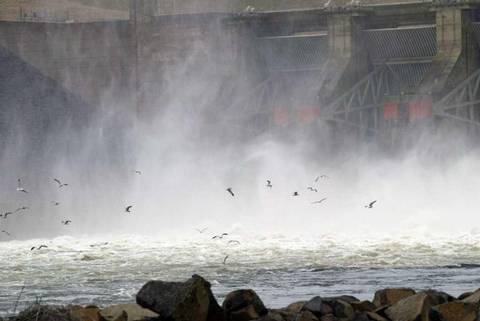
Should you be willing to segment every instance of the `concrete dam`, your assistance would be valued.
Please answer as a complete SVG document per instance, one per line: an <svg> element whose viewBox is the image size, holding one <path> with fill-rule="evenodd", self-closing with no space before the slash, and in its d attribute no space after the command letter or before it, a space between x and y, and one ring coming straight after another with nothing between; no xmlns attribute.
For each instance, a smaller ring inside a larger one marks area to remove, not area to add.
<svg viewBox="0 0 480 321"><path fill-rule="evenodd" d="M219 78L224 85L215 101L221 107L226 103L240 115L229 122L246 124L255 132L267 127L312 126L319 123L369 136L381 136L431 124L444 123L475 131L480 123L479 105L480 101L480 1L379 1L375 0L329 1L298 0L284 1L260 0L214 0L192 1L166 0L133 0L117 8L101 8L86 4L71 6L60 1L47 5L31 0L0 3L0 68L3 72L1 91L5 101L15 105L22 95L44 96L35 84L48 83L54 92L77 105L98 106L106 101L125 104L147 118L152 109L159 108L159 95L168 93L167 76L171 71L209 64L208 76ZM241 87L243 98L230 102L231 92ZM31 87L22 91L17 88L18 80L31 82ZM241 73L249 75L239 80L236 76Z"/></svg>

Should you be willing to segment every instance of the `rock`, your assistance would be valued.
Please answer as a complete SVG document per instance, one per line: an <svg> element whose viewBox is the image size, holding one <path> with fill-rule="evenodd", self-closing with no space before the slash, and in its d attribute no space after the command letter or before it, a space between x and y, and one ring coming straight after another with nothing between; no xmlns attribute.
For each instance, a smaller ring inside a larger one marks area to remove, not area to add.
<svg viewBox="0 0 480 321"><path fill-rule="evenodd" d="M262 321L320 321L311 311L306 310L295 312L286 308L276 309L269 310L268 315L255 320Z"/></svg>
<svg viewBox="0 0 480 321"><path fill-rule="evenodd" d="M405 298L411 296L415 294L415 290L408 288L388 288L386 289L379 290L375 292L373 303L376 307L381 307L387 305L392 305Z"/></svg>
<svg viewBox="0 0 480 321"><path fill-rule="evenodd" d="M282 316L285 321L295 321L301 312L302 311L297 312L293 312L288 310L282 309L281 309L278 311L281 316Z"/></svg>
<svg viewBox="0 0 480 321"><path fill-rule="evenodd" d="M337 320L333 314L329 314L322 316L320 319L320 321L335 321Z"/></svg>
<svg viewBox="0 0 480 321"><path fill-rule="evenodd" d="M357 298L353 296L347 295L341 295L343 296L328 297L324 297L325 300L335 301L337 300L341 300L350 304L353 303L357 303L361 301Z"/></svg>
<svg viewBox="0 0 480 321"><path fill-rule="evenodd" d="M431 290L432 289L424 291L424 292L433 297L436 298L436 299L438 303L436 304L441 304L449 302L455 301L455 298L447 293L441 291Z"/></svg>
<svg viewBox="0 0 480 321"><path fill-rule="evenodd" d="M263 303L256 293L252 290L248 289L249 290L240 290L234 291L228 294L225 299L222 305L227 317L227 320L236 321L246 321L256 319L268 314L268 311L265 307Z"/></svg>
<svg viewBox="0 0 480 321"><path fill-rule="evenodd" d="M473 294L475 293L473 292L465 292L467 293L462 293L460 296L459 295L457 299L460 300L462 300L472 295Z"/></svg>
<svg viewBox="0 0 480 321"><path fill-rule="evenodd" d="M123 310L121 310L117 313L118 314L101 316L101 321L128 321L128 317L127 313Z"/></svg>
<svg viewBox="0 0 480 321"><path fill-rule="evenodd" d="M138 304L144 308L149 309L159 314L160 319L171 319L177 321L219 321L226 320L223 311L212 294L210 283L198 275L193 275L190 279L185 282L174 282L150 281L141 288L137 295L136 300Z"/></svg>
<svg viewBox="0 0 480 321"><path fill-rule="evenodd" d="M307 310L303 311L302 311L297 314L295 321L319 321L317 317L311 312Z"/></svg>
<svg viewBox="0 0 480 321"><path fill-rule="evenodd" d="M428 316L428 312L431 307L442 303L443 298L441 296L430 293L424 292L420 292L420 293L407 297L399 301L385 310L385 315L393 321L427 321Z"/></svg>
<svg viewBox="0 0 480 321"><path fill-rule="evenodd" d="M267 315L262 316L262 317L255 320L256 321L290 321L285 319L284 319L281 313L276 310L270 310Z"/></svg>
<svg viewBox="0 0 480 321"><path fill-rule="evenodd" d="M356 315L354 320L357 321L387 321L389 320L375 313L371 312L363 312Z"/></svg>
<svg viewBox="0 0 480 321"><path fill-rule="evenodd" d="M341 299L324 299L327 304L330 305L333 311L333 315L338 319L344 321L349 321L354 319L355 317L355 312L352 306L347 302Z"/></svg>
<svg viewBox="0 0 480 321"><path fill-rule="evenodd" d="M372 302L368 301L363 301L359 302L353 302L349 304L353 307L353 308L355 312L372 312L377 308Z"/></svg>
<svg viewBox="0 0 480 321"><path fill-rule="evenodd" d="M478 309L479 305L476 303L466 303L457 301L455 302L450 302L439 305L434 307L430 309L429 314L429 321L473 321L477 320L478 314Z"/></svg>
<svg viewBox="0 0 480 321"><path fill-rule="evenodd" d="M297 301L299 302L295 302L287 306L285 309L296 313L300 312L303 308L307 302L308 301Z"/></svg>
<svg viewBox="0 0 480 321"><path fill-rule="evenodd" d="M376 313L372 312L365 312L366 316L367 316L368 320L377 321L389 321L386 318Z"/></svg>
<svg viewBox="0 0 480 321"><path fill-rule="evenodd" d="M15 319L15 321L74 321L71 316L69 309L65 307L44 305L40 305L36 304L21 312L19 314Z"/></svg>
<svg viewBox="0 0 480 321"><path fill-rule="evenodd" d="M318 296L313 298L304 305L303 309L312 312L316 317L320 319L324 316L331 315L342 320L351 320L355 317L355 312L352 306L347 302L342 299L348 300L352 302L359 302L357 299L349 296L335 297L331 297L323 298Z"/></svg>
<svg viewBox="0 0 480 321"><path fill-rule="evenodd" d="M325 315L332 314L333 314L333 310L331 306L327 304L325 300L318 296L316 296L304 304L303 309L303 310L307 310L311 312L318 318L319 318Z"/></svg>
<svg viewBox="0 0 480 321"><path fill-rule="evenodd" d="M139 321L158 317L158 314L147 309L145 309L140 306L136 304L122 304L118 305L111 306L100 311L101 321L109 321L122 320L124 313L126 316L126 321Z"/></svg>
<svg viewBox="0 0 480 321"><path fill-rule="evenodd" d="M480 289L478 290L477 290L470 295L463 299L462 298L462 302L469 303L479 303L480 301Z"/></svg>
<svg viewBox="0 0 480 321"><path fill-rule="evenodd" d="M73 306L71 307L70 308L70 315L73 320L78 321L101 321L100 310L98 307L89 307Z"/></svg>

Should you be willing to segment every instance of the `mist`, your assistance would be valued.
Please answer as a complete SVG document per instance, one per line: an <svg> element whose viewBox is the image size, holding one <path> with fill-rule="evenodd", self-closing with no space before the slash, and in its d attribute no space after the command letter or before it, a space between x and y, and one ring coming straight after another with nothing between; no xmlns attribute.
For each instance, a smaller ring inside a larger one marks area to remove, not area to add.
<svg viewBox="0 0 480 321"><path fill-rule="evenodd" d="M167 238L190 237L195 228L208 227L212 233L225 231L240 235L296 237L332 235L367 239L378 237L386 238L452 236L478 233L476 195L480 187L480 178L471 174L480 171L479 151L463 132L441 127L413 131L406 144L385 148L375 140L359 138L351 131L333 133L330 126L320 118L309 124L276 125L270 120L268 110L259 113L247 98L255 94L256 86L266 75L254 54L244 53L218 64L218 48L232 46L231 52L241 45L221 36L223 25L216 25L215 38L198 39L190 48L184 63L173 66L160 75L162 86L143 110L137 110L128 95L119 96L112 93L114 85L106 86L101 103L95 107L74 96L63 99L56 98L41 104L49 109L38 108L38 96L6 99L3 117L4 133L0 160L1 208L4 213L26 205L29 211L0 223L19 239L47 238L65 235L97 235L136 234ZM52 93L43 80L33 79L30 85L38 92ZM29 194L16 192L17 177L21 179ZM59 190L53 177L70 185ZM374 199L379 201L373 209L363 207ZM60 225L62 219L71 219L73 224L67 227ZM132 213L125 213L126 205L133 205ZM272 180L273 188L266 188L266 179ZM308 186L317 187L318 193L307 191ZM329 177L315 182L315 178L321 174ZM226 191L230 186L236 197L231 197ZM323 204L311 203L326 197ZM11 85L20 87L21 79ZM293 198L293 191L298 191L300 195ZM61 202L59 206L52 206L53 201ZM260 123L252 122L259 117Z"/></svg>

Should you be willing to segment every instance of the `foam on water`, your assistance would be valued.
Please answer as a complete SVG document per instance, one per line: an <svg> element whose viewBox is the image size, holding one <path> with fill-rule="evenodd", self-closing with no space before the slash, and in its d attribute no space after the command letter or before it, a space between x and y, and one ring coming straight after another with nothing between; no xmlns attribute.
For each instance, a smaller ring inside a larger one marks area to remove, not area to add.
<svg viewBox="0 0 480 321"><path fill-rule="evenodd" d="M268 237L249 234L233 233L223 240L212 240L210 231L203 234L192 231L193 236L187 239L163 240L134 235L91 237L60 237L48 240L41 239L0 243L0 259L2 263L2 281L0 285L0 311L6 313L11 310L23 284L25 289L21 299L21 306L28 305L38 298L44 302L62 304L76 303L85 304L93 303L103 305L122 302L133 302L135 293L149 279L184 280L194 273L201 274L212 282L215 294L220 298L233 289L248 287L257 290L269 306L279 306L315 295L353 294L363 298L371 298L375 289L387 286L411 286L415 288L437 287L457 294L478 287L480 280L476 263L480 262L480 234L470 234L449 238L414 239L410 237L401 237L378 239L363 239L326 235L310 238L289 238L278 234ZM47 249L30 251L31 246L47 244ZM231 239L239 240L240 244L227 243ZM223 258L228 255L227 264L223 265Z"/></svg>

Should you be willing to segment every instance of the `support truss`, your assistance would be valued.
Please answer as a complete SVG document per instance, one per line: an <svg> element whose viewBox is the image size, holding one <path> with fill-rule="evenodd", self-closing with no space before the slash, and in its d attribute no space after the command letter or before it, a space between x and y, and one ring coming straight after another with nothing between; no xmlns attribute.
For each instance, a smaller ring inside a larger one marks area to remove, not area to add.
<svg viewBox="0 0 480 321"><path fill-rule="evenodd" d="M268 103L271 99L272 85L271 79L267 78L256 86L252 91L239 100L238 100L224 110L220 116L221 120L227 127L235 129L235 128L252 134L261 132L266 129L265 125L267 117L270 116L271 111L268 107Z"/></svg>
<svg viewBox="0 0 480 321"><path fill-rule="evenodd" d="M453 119L478 126L480 126L480 69L479 69L461 83L453 90L436 103L434 104L433 109L435 115L442 117Z"/></svg>
<svg viewBox="0 0 480 321"><path fill-rule="evenodd" d="M379 126L379 110L382 106L385 95L392 95L392 81L395 76L392 70L386 65L381 65L361 80L349 90L330 104L324 112L324 119L341 123L369 131L376 131Z"/></svg>

